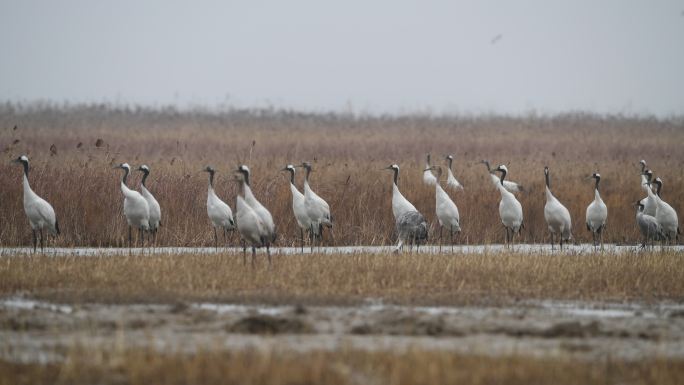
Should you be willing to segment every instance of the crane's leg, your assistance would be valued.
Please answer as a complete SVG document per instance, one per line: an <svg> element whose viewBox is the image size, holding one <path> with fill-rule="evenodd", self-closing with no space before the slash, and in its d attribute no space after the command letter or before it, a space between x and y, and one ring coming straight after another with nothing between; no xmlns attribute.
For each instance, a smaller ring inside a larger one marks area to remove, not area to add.
<svg viewBox="0 0 684 385"><path fill-rule="evenodd" d="M311 224L310 227L310 242L311 252L312 254L314 250L315 236L313 224Z"/></svg>
<svg viewBox="0 0 684 385"><path fill-rule="evenodd" d="M214 227L215 239L215 249L218 250L218 238L217 231L216 227Z"/></svg>
<svg viewBox="0 0 684 385"><path fill-rule="evenodd" d="M44 241L43 230L41 227L40 232L40 239L41 253L44 253Z"/></svg>
<svg viewBox="0 0 684 385"><path fill-rule="evenodd" d="M267 251L267 255L269 264L269 267L271 267L272 261L270 250L270 246L268 244L266 247Z"/></svg>
<svg viewBox="0 0 684 385"><path fill-rule="evenodd" d="M599 232L600 241L600 245L602 252L604 249L603 233L604 227L602 227L600 233Z"/></svg>
<svg viewBox="0 0 684 385"><path fill-rule="evenodd" d="M554 233L551 233L551 242L552 250L551 248L552 252L554 249L555 244L554 246L555 239L554 234Z"/></svg>
<svg viewBox="0 0 684 385"><path fill-rule="evenodd" d="M37 237L35 229L32 229L33 239L33 245L34 247L33 252L36 253L37 247Z"/></svg>
<svg viewBox="0 0 684 385"><path fill-rule="evenodd" d="M255 266L256 253L256 249L255 246L252 246L252 258L251 262L252 264L252 268L256 267Z"/></svg>
<svg viewBox="0 0 684 385"><path fill-rule="evenodd" d="M453 229L453 224L451 227L450 234L451 251L453 254L454 250L454 246L453 235L454 234Z"/></svg>
<svg viewBox="0 0 684 385"><path fill-rule="evenodd" d="M243 265L246 265L246 243L244 239L241 240L243 251Z"/></svg>
<svg viewBox="0 0 684 385"><path fill-rule="evenodd" d="M564 250L563 249L563 237L562 235L563 234L559 235L560 240L559 243L560 247L560 251Z"/></svg>
<svg viewBox="0 0 684 385"><path fill-rule="evenodd" d="M300 240L301 252L303 255L304 251L304 237L303 228L300 228Z"/></svg>
<svg viewBox="0 0 684 385"><path fill-rule="evenodd" d="M441 254L442 248L442 233L443 227L440 223L439 238L439 251Z"/></svg>
<svg viewBox="0 0 684 385"><path fill-rule="evenodd" d="M132 226L129 225L129 254L131 253L132 243Z"/></svg>
<svg viewBox="0 0 684 385"><path fill-rule="evenodd" d="M140 231L141 249L141 251L144 251L144 230L141 226Z"/></svg>
<svg viewBox="0 0 684 385"><path fill-rule="evenodd" d="M334 247L336 244L333 228L332 225L330 228L329 226L330 235L331 239L329 245Z"/></svg>

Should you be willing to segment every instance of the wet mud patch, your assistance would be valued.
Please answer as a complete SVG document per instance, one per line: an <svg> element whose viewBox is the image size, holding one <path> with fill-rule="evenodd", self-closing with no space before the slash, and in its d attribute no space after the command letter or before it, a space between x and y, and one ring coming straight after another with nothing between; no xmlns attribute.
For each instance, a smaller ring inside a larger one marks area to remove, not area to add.
<svg viewBox="0 0 684 385"><path fill-rule="evenodd" d="M310 334L316 332L310 324L299 318L278 316L264 315L251 315L240 319L233 323L226 325L225 330L231 333L250 334L263 334L267 335L284 334Z"/></svg>

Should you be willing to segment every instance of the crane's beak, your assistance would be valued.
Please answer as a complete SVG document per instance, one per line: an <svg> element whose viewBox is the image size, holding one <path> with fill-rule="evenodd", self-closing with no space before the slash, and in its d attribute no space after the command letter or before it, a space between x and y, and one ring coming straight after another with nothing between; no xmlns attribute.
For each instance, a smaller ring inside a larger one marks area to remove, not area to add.
<svg viewBox="0 0 684 385"><path fill-rule="evenodd" d="M289 171L287 167L284 168L279 171Z"/></svg>

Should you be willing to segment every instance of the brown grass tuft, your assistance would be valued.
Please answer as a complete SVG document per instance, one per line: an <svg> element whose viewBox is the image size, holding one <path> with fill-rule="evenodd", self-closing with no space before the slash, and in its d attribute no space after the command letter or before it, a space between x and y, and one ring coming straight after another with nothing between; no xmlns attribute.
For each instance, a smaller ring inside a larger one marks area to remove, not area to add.
<svg viewBox="0 0 684 385"><path fill-rule="evenodd" d="M684 296L684 268L680 253L661 253L574 255L495 254L473 255L360 254L344 255L277 255L270 269L261 253L256 268L243 264L240 255L172 255L100 257L0 257L0 296L28 293L35 297L64 302L145 303L176 303L180 301L205 301L284 304L356 304L368 298L381 298L387 301L405 304L445 305L450 304L494 304L515 302L519 299L545 299L639 301L683 300Z"/></svg>

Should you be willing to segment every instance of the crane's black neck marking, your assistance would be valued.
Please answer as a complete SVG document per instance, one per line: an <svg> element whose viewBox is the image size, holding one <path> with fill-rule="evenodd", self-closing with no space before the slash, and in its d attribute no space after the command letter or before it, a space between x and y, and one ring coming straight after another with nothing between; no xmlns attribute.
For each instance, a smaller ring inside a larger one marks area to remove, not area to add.
<svg viewBox="0 0 684 385"><path fill-rule="evenodd" d="M451 169L452 168L452 164L453 160L452 158L447 158L449 169Z"/></svg>
<svg viewBox="0 0 684 385"><path fill-rule="evenodd" d="M502 186L504 185L504 181L507 174L507 171L502 169L503 170L500 170L502 174L501 174L500 178L500 182ZM488 167L490 166L487 163Z"/></svg>
<svg viewBox="0 0 684 385"><path fill-rule="evenodd" d="M149 173L149 171L145 169L143 169L143 175L142 179L141 184L146 187L145 182L146 184L146 178L148 177Z"/></svg>
<svg viewBox="0 0 684 385"><path fill-rule="evenodd" d="M249 171L241 169L239 171L244 177L244 183L248 186L250 186L249 175Z"/></svg>
<svg viewBox="0 0 684 385"><path fill-rule="evenodd" d="M550 189L550 178L549 173L547 168L545 171L545 179L546 187Z"/></svg>
<svg viewBox="0 0 684 385"><path fill-rule="evenodd" d="M392 169L394 173L393 180L394 184L398 186L398 174L399 170L395 168Z"/></svg>
<svg viewBox="0 0 684 385"><path fill-rule="evenodd" d="M129 173L129 169L127 168L123 168L124 170L124 174L122 179L122 183L127 186L127 180Z"/></svg>
<svg viewBox="0 0 684 385"><path fill-rule="evenodd" d="M28 179L29 170L29 166L28 162L22 161L21 162L23 167L24 173L27 179Z"/></svg>
<svg viewBox="0 0 684 385"><path fill-rule="evenodd" d="M308 183L309 179L309 176L311 172L312 169L311 166L305 166L306 172L305 177L305 179Z"/></svg>
<svg viewBox="0 0 684 385"><path fill-rule="evenodd" d="M600 177L595 177L596 181L595 182L595 188L598 192L599 189Z"/></svg>
<svg viewBox="0 0 684 385"><path fill-rule="evenodd" d="M659 198L660 197L662 185L662 182L658 181L656 181L656 194Z"/></svg>
<svg viewBox="0 0 684 385"><path fill-rule="evenodd" d="M295 185L295 173L294 169L288 168L287 170L290 174L290 181L292 185Z"/></svg>
<svg viewBox="0 0 684 385"><path fill-rule="evenodd" d="M209 183L212 188L213 188L214 175L215 171L214 170L210 170L208 171L209 175Z"/></svg>

